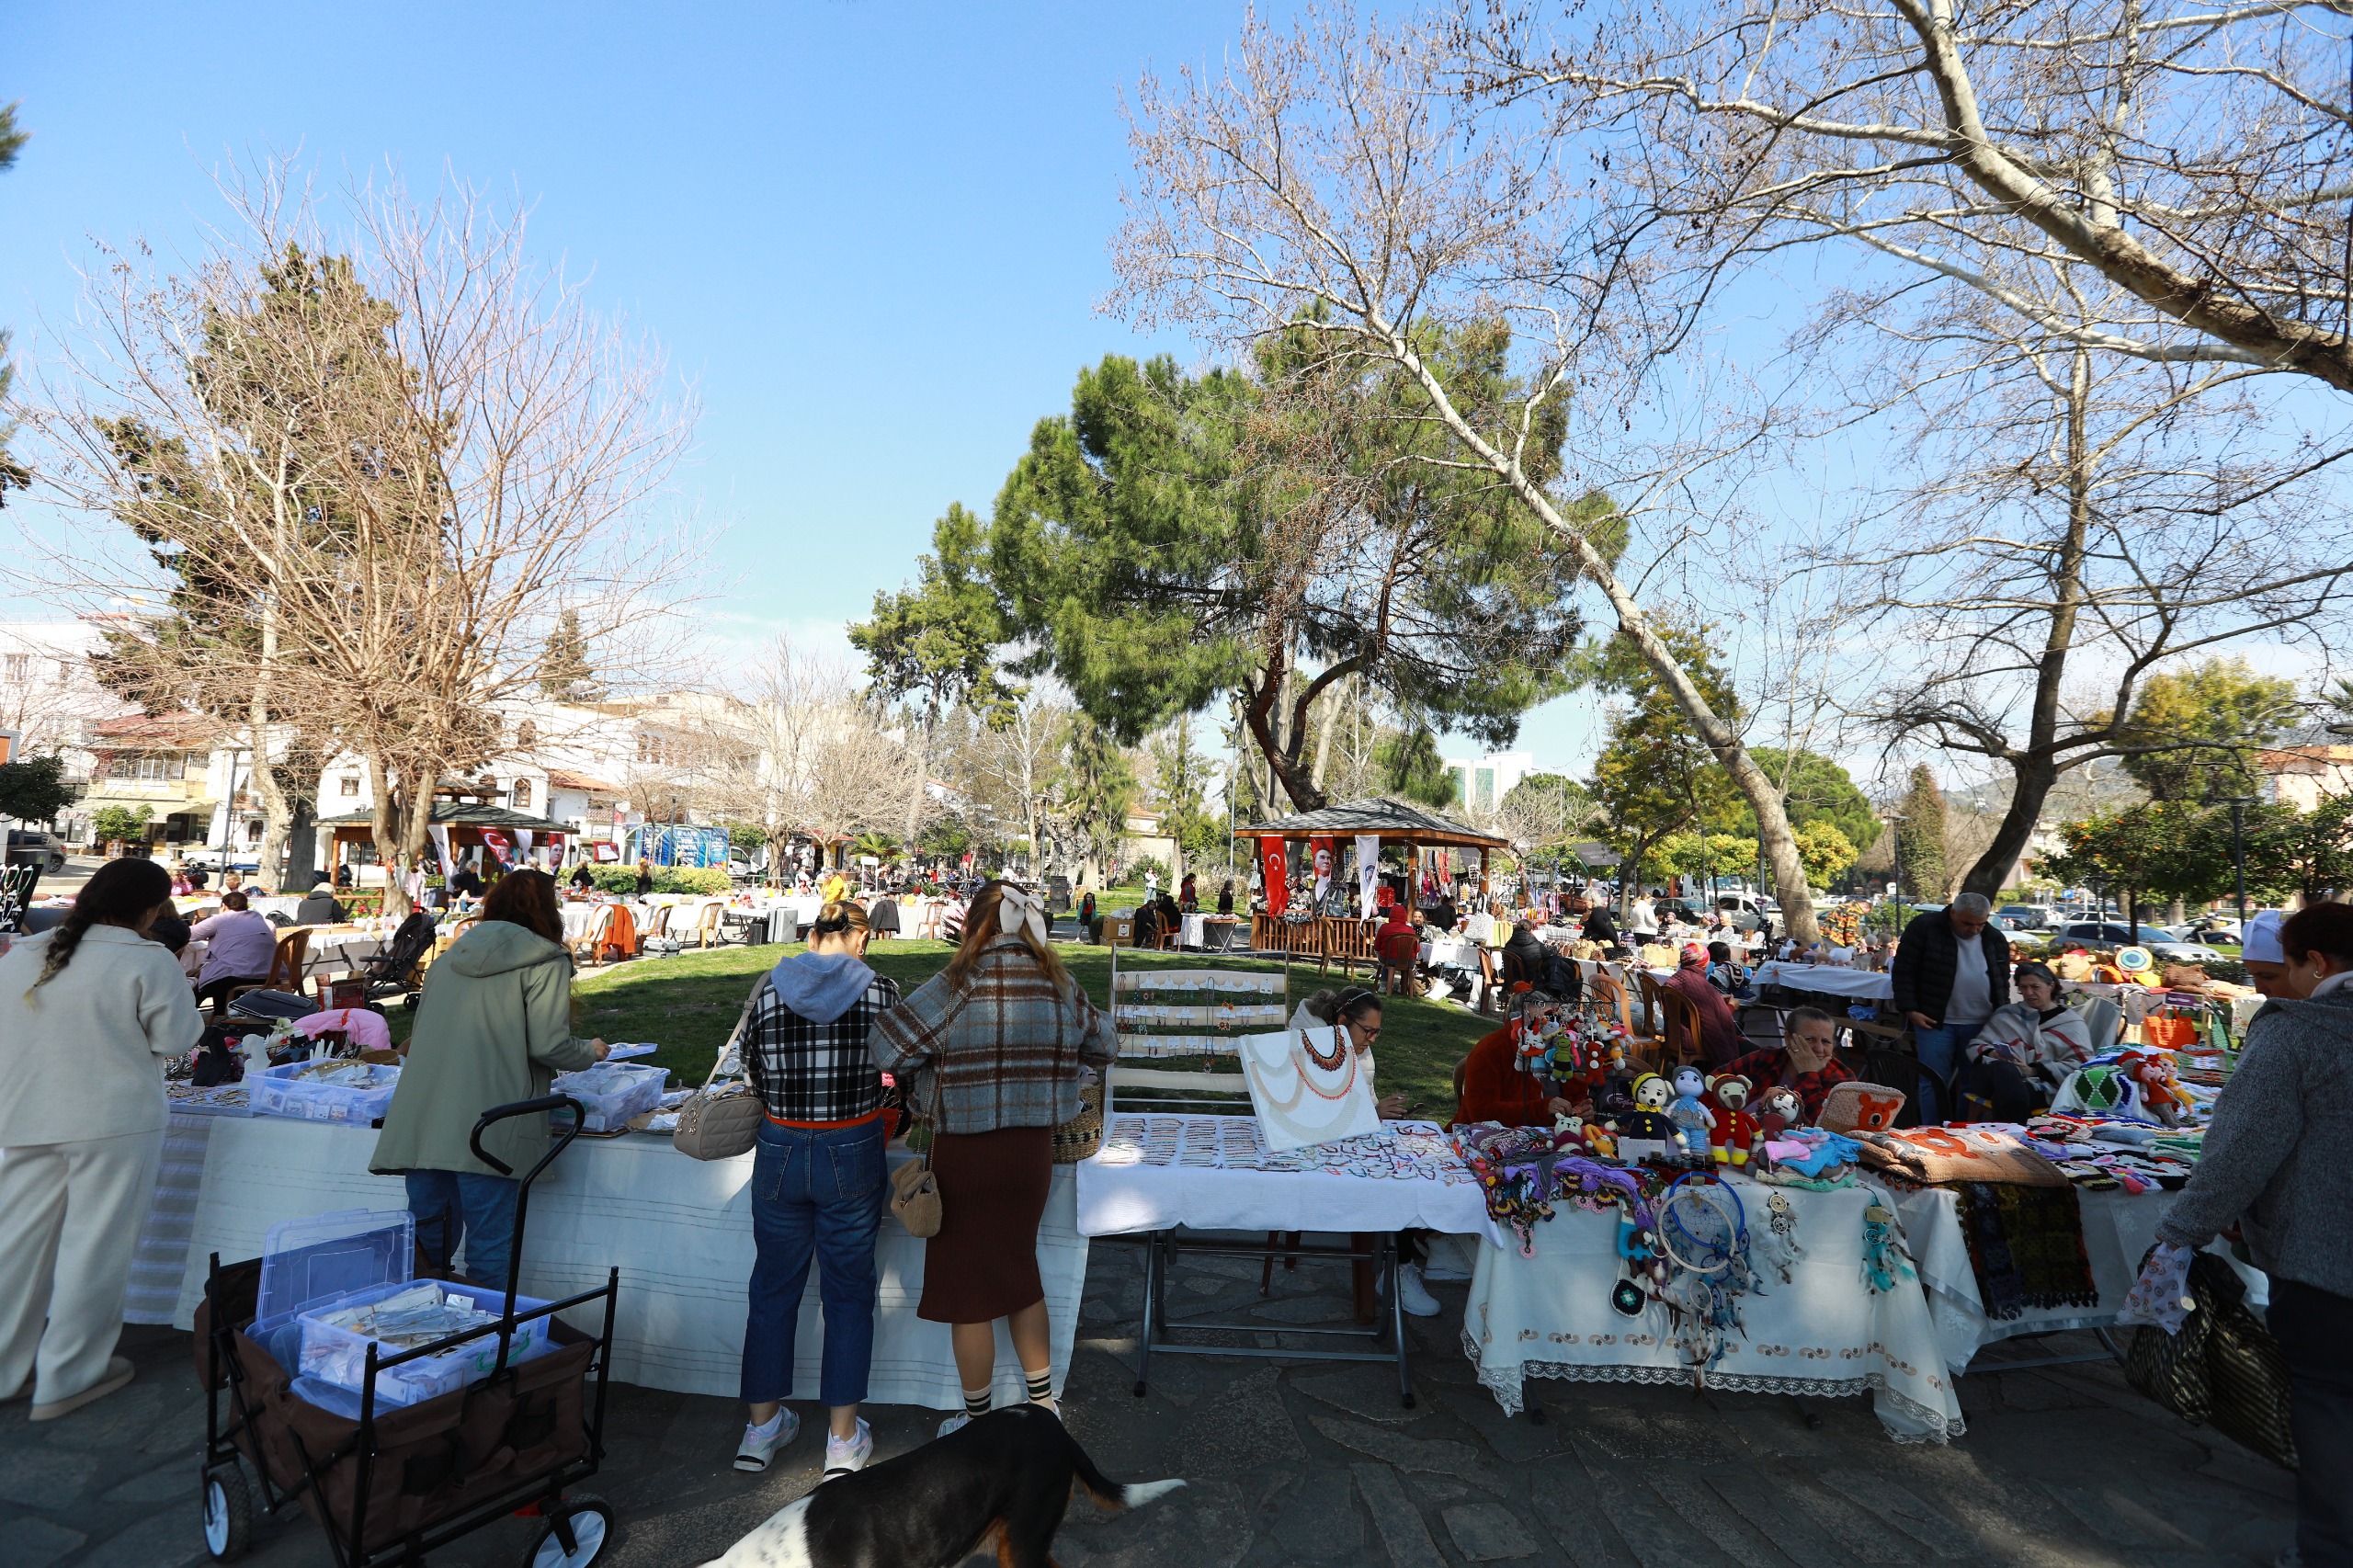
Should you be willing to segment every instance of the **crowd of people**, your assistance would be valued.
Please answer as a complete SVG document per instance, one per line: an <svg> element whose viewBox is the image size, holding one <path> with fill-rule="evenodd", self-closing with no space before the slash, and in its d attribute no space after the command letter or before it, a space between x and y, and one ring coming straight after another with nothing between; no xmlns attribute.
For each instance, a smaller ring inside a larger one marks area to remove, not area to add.
<svg viewBox="0 0 2353 1568"><path fill-rule="evenodd" d="M750 1184L756 1261L747 1283L738 1468L763 1470L799 1433L789 1396L799 1301L813 1266L824 1308L820 1401L827 1412L826 1472L862 1468L874 1445L862 1417L875 1332L877 1235L890 1184L885 1149L901 1117L918 1112L943 1220L928 1242L919 1317L946 1324L965 1404L942 1433L991 1408L1002 1322L1030 1403L1053 1406L1046 1312L1035 1246L1051 1176L1051 1131L1079 1111L1083 1084L1117 1055L1111 1023L1057 957L1041 896L994 880L972 889L957 952L943 971L908 994L866 962L870 911L848 896L828 899L801 951L765 976L741 1039L744 1067L764 1111ZM125 858L94 874L62 923L0 956L0 1389L30 1397L34 1421L56 1419L124 1385L133 1373L115 1348L131 1262L161 1147L160 1063L194 1047L220 976L185 974L168 945L174 876L152 861ZM2339 1347L2353 1330L2353 1182L2339 1153L2353 1128L2353 905L2319 903L2248 926L2245 963L2266 997L2216 1110L2195 1176L2161 1223L2154 1270L2234 1228L2272 1281L2270 1317L2292 1381L2303 1560L2338 1562L2353 1540L2353 1385ZM506 1172L476 1157L468 1136L484 1108L544 1095L555 1074L606 1059L607 1043L575 1034L558 883L544 871L515 869L486 888L477 920L432 967L370 1168L403 1178L420 1250L435 1270L503 1288L511 1270L516 1178L546 1147L544 1128L515 1119L484 1135ZM2051 966L2014 959L1984 900L1966 894L1907 925L1893 955L1893 1006L1910 1026L1928 1119L1982 1107L1993 1119L2020 1120L2095 1050ZM1692 936L1665 985L1691 1006L1710 1068L1793 1091L1812 1113L1853 1072L1837 1052L1838 1019L1809 1006L1788 1013L1777 1044L1757 1049L1741 1036L1733 1009L1747 978L1726 944ZM1531 1125L1585 1113L1516 1068L1507 1029L1481 1039L1461 1066L1456 1119ZM1383 1025L1381 991L1356 985L1311 997L1292 1023L1340 1027L1369 1074ZM197 930L226 972L253 965L273 930L234 891ZM1557 986L1559 952L1523 917L1503 948L1513 971ZM1429 915L1397 904L1380 924L1384 962L1409 967ZM1434 1312L1418 1235L1399 1236L1401 1306ZM1625 950L1609 912L1588 912L1581 940ZM1379 1098L1384 1119L1406 1109L1394 1092Z"/></svg>

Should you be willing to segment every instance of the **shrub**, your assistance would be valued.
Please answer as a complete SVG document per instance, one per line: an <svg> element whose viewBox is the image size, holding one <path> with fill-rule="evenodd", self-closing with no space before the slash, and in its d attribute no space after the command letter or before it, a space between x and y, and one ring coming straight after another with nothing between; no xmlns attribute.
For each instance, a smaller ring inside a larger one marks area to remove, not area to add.
<svg viewBox="0 0 2353 1568"><path fill-rule="evenodd" d="M732 891L733 883L729 871L717 867L697 868L656 868L654 873L654 892L667 893L722 894Z"/></svg>
<svg viewBox="0 0 2353 1568"><path fill-rule="evenodd" d="M113 842L143 842L146 837L146 827L152 816L152 809L143 805L134 811L118 806L102 807L92 812L90 825L93 841L98 844Z"/></svg>
<svg viewBox="0 0 2353 1568"><path fill-rule="evenodd" d="M593 885L597 891L616 895L634 894L638 874L633 864L614 864L610 865L592 865L589 869Z"/></svg>

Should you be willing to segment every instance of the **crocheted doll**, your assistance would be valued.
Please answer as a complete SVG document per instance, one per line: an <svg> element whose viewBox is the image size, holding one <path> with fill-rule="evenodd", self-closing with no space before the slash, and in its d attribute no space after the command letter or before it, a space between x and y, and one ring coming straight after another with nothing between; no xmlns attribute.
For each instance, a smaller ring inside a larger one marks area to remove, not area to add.
<svg viewBox="0 0 2353 1568"><path fill-rule="evenodd" d="M1666 1081L1656 1074L1646 1073L1638 1077L1631 1087L1635 1108L1620 1118L1615 1131L1618 1141L1618 1157L1627 1164L1666 1157L1677 1130L1665 1112L1673 1094Z"/></svg>
<svg viewBox="0 0 2353 1568"><path fill-rule="evenodd" d="M1789 1129L1807 1125L1807 1117L1803 1101L1796 1089L1784 1085L1775 1085L1765 1090L1754 1103L1754 1111L1765 1139L1778 1139Z"/></svg>
<svg viewBox="0 0 2353 1568"><path fill-rule="evenodd" d="M1706 1077L1699 1068L1686 1065L1676 1070L1673 1082L1675 1097L1666 1113L1677 1134L1686 1159L1698 1164L1711 1164L1710 1135L1717 1124L1717 1117L1705 1101Z"/></svg>
<svg viewBox="0 0 2353 1568"><path fill-rule="evenodd" d="M1716 1164L1744 1169L1753 1153L1760 1153L1764 1136L1760 1123L1746 1108L1750 1092L1749 1080L1737 1074L1722 1074L1710 1080L1709 1086L1716 1119L1710 1139Z"/></svg>

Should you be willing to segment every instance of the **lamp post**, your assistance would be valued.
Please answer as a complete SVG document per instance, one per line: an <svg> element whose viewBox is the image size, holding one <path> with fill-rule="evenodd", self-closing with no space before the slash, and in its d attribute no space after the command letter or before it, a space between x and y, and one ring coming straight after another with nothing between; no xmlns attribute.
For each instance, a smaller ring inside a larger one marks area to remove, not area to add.
<svg viewBox="0 0 2353 1568"><path fill-rule="evenodd" d="M1905 912L1906 908L1903 870L1901 828L1905 817L1904 813L1889 812L1881 813L1883 821L1890 824L1896 894L1896 931L1900 935L1906 922Z"/></svg>
<svg viewBox="0 0 2353 1568"><path fill-rule="evenodd" d="M2236 908L2243 940L2247 914L2244 848L2244 814L2245 807L2255 801L2255 796L2239 795L2229 798L2226 802L2231 810Z"/></svg>

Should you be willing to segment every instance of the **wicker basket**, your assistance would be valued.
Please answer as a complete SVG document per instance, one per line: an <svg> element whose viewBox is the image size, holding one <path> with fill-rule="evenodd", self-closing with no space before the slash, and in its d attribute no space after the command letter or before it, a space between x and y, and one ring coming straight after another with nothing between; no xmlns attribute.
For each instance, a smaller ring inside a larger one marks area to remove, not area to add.
<svg viewBox="0 0 2353 1568"><path fill-rule="evenodd" d="M1092 1156L1101 1146L1104 1129L1104 1085L1100 1079L1081 1087L1082 1108L1074 1117L1054 1128L1051 1134L1052 1162L1058 1165L1076 1164Z"/></svg>

